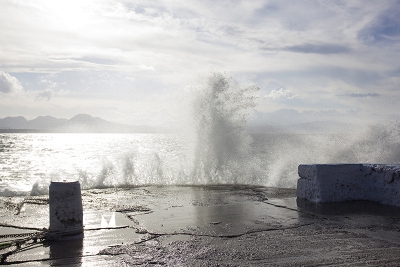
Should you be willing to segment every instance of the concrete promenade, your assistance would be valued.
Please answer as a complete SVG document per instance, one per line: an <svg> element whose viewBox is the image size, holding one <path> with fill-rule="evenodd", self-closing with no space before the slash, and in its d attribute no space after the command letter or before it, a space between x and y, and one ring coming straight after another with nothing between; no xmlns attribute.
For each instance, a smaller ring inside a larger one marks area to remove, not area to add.
<svg viewBox="0 0 400 267"><path fill-rule="evenodd" d="M85 238L81 240L47 242L32 249L14 254L7 258L6 264L18 266L400 266L400 208L363 201L318 204L297 199L295 189L285 189L244 186L201 186L161 187L152 186L127 189L103 189L82 191L84 214ZM1 198L0 205L9 207L2 210L2 226L0 231L30 231L26 229L16 229L15 226L32 227L48 227L48 206L40 202L27 201L21 208L11 205L25 200L21 198ZM20 209L18 213L12 209Z"/></svg>

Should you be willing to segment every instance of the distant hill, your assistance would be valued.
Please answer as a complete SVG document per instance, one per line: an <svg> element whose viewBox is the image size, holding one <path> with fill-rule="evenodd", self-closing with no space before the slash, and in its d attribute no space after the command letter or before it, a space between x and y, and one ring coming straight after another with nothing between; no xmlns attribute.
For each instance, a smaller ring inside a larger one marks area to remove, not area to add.
<svg viewBox="0 0 400 267"><path fill-rule="evenodd" d="M351 133L354 129L355 125L353 124L331 121L320 121L301 123L286 125L254 125L249 128L252 133L277 134L338 134L346 134Z"/></svg>
<svg viewBox="0 0 400 267"><path fill-rule="evenodd" d="M8 117L0 120L0 132L46 132L69 133L116 133L139 132L157 132L155 128L144 126L133 126L116 123L105 120L98 117L93 117L87 114L79 114L70 119L60 119L49 116L42 116L32 120L26 120L23 116L15 117Z"/></svg>
<svg viewBox="0 0 400 267"><path fill-rule="evenodd" d="M56 127L65 123L69 120L67 119L61 118L61 119L49 116L40 116L35 119L28 121L28 125L27 129L47 129L51 128Z"/></svg>
<svg viewBox="0 0 400 267"><path fill-rule="evenodd" d="M314 122L308 122L304 123L294 124L287 126L288 131L291 132L303 134L319 133L323 134L326 133L339 134L350 133L354 131L356 125L352 124L334 121L316 121Z"/></svg>
<svg viewBox="0 0 400 267"><path fill-rule="evenodd" d="M85 114L80 114L75 116L63 124L58 126L53 129L56 132L113 132L117 132L122 130L119 124L113 123L102 119L98 117L93 117L89 115Z"/></svg>
<svg viewBox="0 0 400 267"><path fill-rule="evenodd" d="M49 116L41 116L32 120L26 120L23 116L13 117L8 117L0 120L0 132L45 132L68 133L142 133L165 132L165 131L151 127L145 126L134 126L121 124L108 121L98 117L94 117L87 114L79 114L70 119L61 119ZM249 130L253 133L268 134L273 134L292 133L296 134L337 133L351 133L354 129L355 125L327 120L325 121L318 121L292 124L288 125L275 125L271 124L251 125Z"/></svg>
<svg viewBox="0 0 400 267"><path fill-rule="evenodd" d="M27 126L27 122L28 122L24 117L20 116L16 117L7 117L3 119L0 119L0 129L23 129Z"/></svg>
<svg viewBox="0 0 400 267"><path fill-rule="evenodd" d="M63 124L69 120L66 119L59 119L49 116L42 116L35 118L37 119L29 120L25 120L27 119L21 116L17 116L19 117L7 117L3 119L0 119L0 129L15 130L27 130L25 129L42 130L49 129Z"/></svg>

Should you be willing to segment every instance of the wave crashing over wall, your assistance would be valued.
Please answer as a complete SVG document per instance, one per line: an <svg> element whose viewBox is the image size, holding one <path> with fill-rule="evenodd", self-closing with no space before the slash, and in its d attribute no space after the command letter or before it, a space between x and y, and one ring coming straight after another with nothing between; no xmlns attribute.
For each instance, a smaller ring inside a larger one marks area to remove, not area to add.
<svg viewBox="0 0 400 267"><path fill-rule="evenodd" d="M195 146L193 168L191 175L193 184L236 183L242 183L247 184L255 183L256 171L253 156L251 150L251 144L252 140L247 130L247 125L250 111L256 106L256 98L259 88L254 85L242 85L237 81L231 77L220 73L213 73L193 88L195 96L193 107L193 114L195 134Z"/></svg>

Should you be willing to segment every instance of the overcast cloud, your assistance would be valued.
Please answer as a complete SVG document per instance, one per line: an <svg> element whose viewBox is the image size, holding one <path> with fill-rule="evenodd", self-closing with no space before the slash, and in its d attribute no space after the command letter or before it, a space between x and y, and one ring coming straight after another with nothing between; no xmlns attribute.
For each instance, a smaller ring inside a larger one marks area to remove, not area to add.
<svg viewBox="0 0 400 267"><path fill-rule="evenodd" d="M23 89L22 88L22 87L18 80L14 77L7 73L3 71L0 71L0 93L8 94L15 93Z"/></svg>
<svg viewBox="0 0 400 267"><path fill-rule="evenodd" d="M367 117L371 113L386 117L397 113L400 79L400 1L387 0L377 1L360 0L332 1L190 1L50 1L16 1L0 0L0 102L0 118L20 115L30 118L45 115L69 118L80 112L114 121L135 124L151 124L170 123L178 119L177 99L183 99L184 88L192 83L199 74L215 70L228 73L240 80L250 80L258 85L261 91L257 112L271 114L281 109L291 109L301 113L313 111L315 115L332 110L341 114L362 114ZM20 92L19 97L10 94Z"/></svg>

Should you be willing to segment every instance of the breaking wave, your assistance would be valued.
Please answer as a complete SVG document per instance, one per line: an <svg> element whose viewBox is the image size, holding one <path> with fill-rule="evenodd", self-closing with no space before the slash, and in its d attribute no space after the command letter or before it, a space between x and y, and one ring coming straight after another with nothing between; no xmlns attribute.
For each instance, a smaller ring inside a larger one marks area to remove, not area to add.
<svg viewBox="0 0 400 267"><path fill-rule="evenodd" d="M222 73L212 73L201 78L194 84L186 89L187 99L191 104L187 112L186 129L177 134L36 134L2 135L0 145L3 170L1 179L0 196L15 196L47 194L50 181L79 180L84 189L140 186L147 185L193 185L216 184L253 184L280 187L295 187L298 177L297 170L298 164L347 163L400 164L400 123L395 121L356 128L351 132L344 134L324 134L266 133L250 134L249 129L249 116L256 105L259 88L251 83L240 83L230 76Z"/></svg>
<svg viewBox="0 0 400 267"><path fill-rule="evenodd" d="M193 168L191 178L193 183L209 184L212 183L254 183L254 165L251 163L256 159L252 157L251 144L252 140L247 128L249 113L256 105L256 95L259 88L254 85L242 85L234 79L221 73L214 73L193 88L195 97L193 107L193 112L195 135L195 146Z"/></svg>

